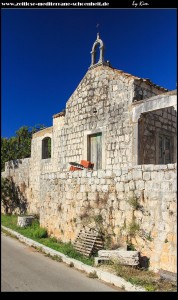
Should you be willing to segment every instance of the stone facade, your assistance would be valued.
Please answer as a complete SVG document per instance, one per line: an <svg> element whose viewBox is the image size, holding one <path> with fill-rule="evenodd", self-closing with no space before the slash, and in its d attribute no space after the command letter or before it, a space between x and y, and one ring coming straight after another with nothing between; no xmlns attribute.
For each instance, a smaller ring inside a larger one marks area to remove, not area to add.
<svg viewBox="0 0 178 300"><path fill-rule="evenodd" d="M31 158L16 162L16 168L12 162L6 163L6 167L3 177L12 176L18 186L25 183L24 194L28 202L28 212L40 215L40 224L48 229L49 233L66 242L73 241L81 227L96 220L99 215L102 219L102 227L106 236L110 236L112 244L131 242L142 255L150 259L150 267L155 271L161 268L169 271L176 272L176 156L176 93L170 94L165 89L155 85L148 80L136 77L113 68L103 60L103 46L100 50L100 61L96 64L94 54L96 44L101 44L99 36L92 51L92 64L84 77L66 104L66 111L53 116L53 126L40 131L33 135L31 149ZM164 131L171 139L172 154L170 159L167 163L159 164L159 131ZM69 171L69 162L79 162L83 160L92 160L92 158L101 161L98 168L96 163L93 171ZM51 158L44 158L43 143L46 138L51 139Z"/></svg>
<svg viewBox="0 0 178 300"><path fill-rule="evenodd" d="M173 147L171 155L171 162L176 161L176 112L173 107L168 107L170 108L161 109L154 112L149 112L141 115L139 122L139 160L139 164L159 164L159 136L162 134L171 137L173 145L171 146Z"/></svg>

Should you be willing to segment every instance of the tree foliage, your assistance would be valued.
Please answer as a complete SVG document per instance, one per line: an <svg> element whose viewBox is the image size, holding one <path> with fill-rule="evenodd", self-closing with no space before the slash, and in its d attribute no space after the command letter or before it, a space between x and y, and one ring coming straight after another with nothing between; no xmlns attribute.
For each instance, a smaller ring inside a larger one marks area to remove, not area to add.
<svg viewBox="0 0 178 300"><path fill-rule="evenodd" d="M41 125L36 125L33 127L23 126L16 131L16 135L12 137L8 138L1 138L1 170L2 172L5 168L5 162L12 160L19 159L27 158L31 156L31 141L33 133L45 128L45 126L40 124Z"/></svg>

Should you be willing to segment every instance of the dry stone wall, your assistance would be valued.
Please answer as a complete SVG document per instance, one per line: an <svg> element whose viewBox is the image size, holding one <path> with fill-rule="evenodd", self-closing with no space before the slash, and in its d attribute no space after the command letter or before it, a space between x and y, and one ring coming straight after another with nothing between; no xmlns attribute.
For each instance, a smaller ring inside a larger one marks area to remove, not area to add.
<svg viewBox="0 0 178 300"><path fill-rule="evenodd" d="M176 162L176 128L177 124L176 119L177 112L175 111L173 107L169 107L152 112L142 114L139 120L139 164L158 164L159 162L158 158L159 154L159 134L163 134L172 137L172 162Z"/></svg>
<svg viewBox="0 0 178 300"><path fill-rule="evenodd" d="M19 159L12 161L7 162L5 165L5 171L1 173L1 176L5 178L6 177L11 177L12 180L16 187L19 191L19 197L23 199L23 200L27 202L27 208L28 212L39 215L40 211L40 172L39 163L34 161L35 162L31 163L32 162L31 158L26 158L24 159ZM19 213L18 209L17 211L16 209L15 213Z"/></svg>
<svg viewBox="0 0 178 300"><path fill-rule="evenodd" d="M16 191L17 194L20 201L19 204L28 209L29 209L29 205L30 181L29 182L30 174L30 158L27 158L23 159L19 159L11 161L5 163L5 171L0 174L4 178L9 178L13 187L15 187L14 193ZM15 209L14 213L18 213L20 212L22 207L20 208ZM1 209L3 213L4 211L3 206L1 204Z"/></svg>
<svg viewBox="0 0 178 300"><path fill-rule="evenodd" d="M110 237L111 244L116 245L132 243L137 251L140 251L142 257L150 259L150 268L156 271L160 269L176 272L176 257L177 237L176 233L177 225L176 213L177 209L177 201L176 194L177 190L176 175L176 164L160 165L142 165L129 168L123 168L112 170L84 171L46 172L37 176L32 180L30 180L32 172L30 165L31 159L18 160L14 163L10 162L6 164L6 170L2 174L3 177L12 176L14 181L28 202L28 213L39 213L41 226L47 227L49 233L65 242L74 241L79 230L84 226L99 226L107 238Z"/></svg>
<svg viewBox="0 0 178 300"><path fill-rule="evenodd" d="M140 251L142 256L150 259L150 267L154 270L163 269L176 272L176 183L176 164L168 165L144 165L133 168L124 168L117 170L102 170L90 172L83 171L67 172L57 172L41 175L41 191L40 196L41 200L40 219L41 225L47 227L49 233L66 242L74 240L78 232L82 227L93 223L97 226L98 219L100 221L100 225L107 236L112 238L112 243L116 244L130 242L135 245L136 250Z"/></svg>

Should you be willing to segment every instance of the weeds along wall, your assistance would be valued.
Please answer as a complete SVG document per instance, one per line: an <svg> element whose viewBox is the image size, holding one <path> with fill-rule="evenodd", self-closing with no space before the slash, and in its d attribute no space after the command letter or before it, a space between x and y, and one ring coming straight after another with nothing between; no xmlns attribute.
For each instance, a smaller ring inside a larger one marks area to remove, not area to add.
<svg viewBox="0 0 178 300"><path fill-rule="evenodd" d="M114 244L132 243L136 249L140 251L142 256L150 259L150 268L156 271L161 268L169 271L176 272L176 168L176 164L168 165L148 165L138 166L128 169L124 168L116 171L104 170L89 172L84 171L47 173L40 176L40 221L41 225L47 228L49 233L66 242L70 241L74 241L78 232L82 227L87 225L96 226L98 225L107 238Z"/></svg>

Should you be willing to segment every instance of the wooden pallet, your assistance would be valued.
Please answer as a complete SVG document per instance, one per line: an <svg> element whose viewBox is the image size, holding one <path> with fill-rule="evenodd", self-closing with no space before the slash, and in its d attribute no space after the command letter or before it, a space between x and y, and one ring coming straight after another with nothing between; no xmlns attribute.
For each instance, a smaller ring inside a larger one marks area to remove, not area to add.
<svg viewBox="0 0 178 300"><path fill-rule="evenodd" d="M74 243L74 248L83 255L88 257L95 253L99 250L103 249L103 242L98 232L90 229L91 230L80 230L80 231Z"/></svg>

